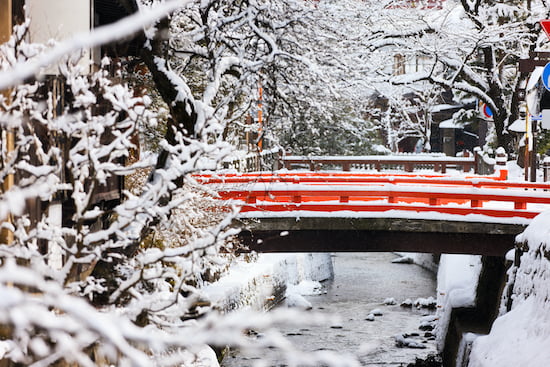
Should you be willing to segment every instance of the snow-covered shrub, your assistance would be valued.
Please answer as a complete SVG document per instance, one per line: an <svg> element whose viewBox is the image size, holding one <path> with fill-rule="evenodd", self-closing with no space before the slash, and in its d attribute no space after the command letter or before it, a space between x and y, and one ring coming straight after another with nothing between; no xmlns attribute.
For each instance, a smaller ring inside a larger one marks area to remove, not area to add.
<svg viewBox="0 0 550 367"><path fill-rule="evenodd" d="M94 366L92 355L99 356L117 364L145 365L151 363L151 347L162 356L162 350L196 343L183 342L176 337L186 320L200 316L209 306L198 295L196 287L203 275L216 264L222 269L225 263L218 255L218 248L233 231L225 229L232 212L216 210L207 193L188 176L200 168L195 159L210 161L209 154L222 155L228 147L222 143L205 150L201 145L183 144L169 147L173 159L162 167L156 166L153 154L128 163L130 152L136 148L133 137L140 132L140 127L156 120L146 97L137 97L128 86L115 83L106 68L90 74L79 68L77 55L68 55L59 68L59 74L15 86L0 102L0 125L10 146L3 146L1 177L6 186L0 197L0 215L6 235L0 247L0 292L6 301L1 306L2 341L7 350L1 357L20 363L48 365L61 360ZM0 48L0 67L6 70L40 57L48 48L24 42L28 23L16 28L12 39ZM137 172L149 172L139 190L119 192L108 185ZM168 228L173 236L163 236L162 246L144 246L148 236ZM179 188L173 181L182 177L185 185ZM171 358L167 355L155 361L161 365Z"/></svg>
<svg viewBox="0 0 550 367"><path fill-rule="evenodd" d="M211 192L197 183L192 174L205 169L213 169L233 149L224 139L225 124L231 120L231 110L242 110L242 96L258 83L254 75L279 52L268 47L277 28L269 22L270 2L144 1L136 15L95 33L47 47L24 42L28 23L16 28L11 40L0 47L0 86L12 88L0 98L0 127L3 135L0 174L5 189L0 195L0 218L4 232L0 247L0 358L25 365L43 366L66 363L92 367L98 364L124 366L171 366L189 363L189 353L201 355L205 345L294 350L293 345L269 329L275 324L304 319L289 313L218 315L203 298L198 285L228 264L219 251L236 232L228 227L234 215L233 207L220 210L210 199ZM93 73L80 69L78 49L120 39L134 32L143 32L144 58L169 112L164 135L158 142L158 154L144 154L128 159L136 148L134 137L159 119L148 98L117 81L105 70L110 61L105 59L101 68ZM177 34L188 39L190 51L208 60L195 76L203 78L202 87L192 91L183 75L176 73L161 51L167 50L166 24L183 16L164 17L178 5L191 13L196 26L191 33ZM316 355L286 354L295 365L347 364L325 352ZM107 184L133 176L137 180L119 197L118 190L110 190ZM58 63L58 74L51 77L40 76L40 66ZM245 337L245 329L267 330L260 341ZM241 26L248 37L236 37ZM272 33L259 29L270 24ZM157 17L165 18L149 27ZM224 80L232 75L238 82ZM11 79L12 74L27 80Z"/></svg>

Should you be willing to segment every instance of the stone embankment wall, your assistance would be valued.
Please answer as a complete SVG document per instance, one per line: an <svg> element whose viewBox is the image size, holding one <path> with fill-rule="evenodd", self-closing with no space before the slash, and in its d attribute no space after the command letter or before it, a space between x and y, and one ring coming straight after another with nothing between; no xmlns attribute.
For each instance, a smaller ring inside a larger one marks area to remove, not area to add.
<svg viewBox="0 0 550 367"><path fill-rule="evenodd" d="M296 254L259 254L257 260L249 262L240 262L231 267L229 273L217 282L205 288L204 292L215 305L222 311L241 310L247 309L256 310L268 310L284 299L287 286L297 284L304 280L321 281L331 278L333 274L331 255L327 253L306 254L300 253Z"/></svg>

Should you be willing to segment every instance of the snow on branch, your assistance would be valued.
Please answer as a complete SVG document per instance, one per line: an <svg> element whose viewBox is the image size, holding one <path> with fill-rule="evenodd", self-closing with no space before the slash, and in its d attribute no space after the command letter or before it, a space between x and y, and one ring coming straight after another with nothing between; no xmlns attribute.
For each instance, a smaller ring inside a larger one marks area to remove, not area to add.
<svg viewBox="0 0 550 367"><path fill-rule="evenodd" d="M142 31L144 27L148 26L178 9L185 6L191 2L191 0L173 0L160 3L155 6L124 18L117 22L94 29L88 33L75 35L74 37L58 44L39 58L16 64L12 69L0 72L0 90L4 90L17 85L23 81L38 74L41 69L56 64L64 57L68 55L82 50L99 46L115 41L123 39L138 32Z"/></svg>

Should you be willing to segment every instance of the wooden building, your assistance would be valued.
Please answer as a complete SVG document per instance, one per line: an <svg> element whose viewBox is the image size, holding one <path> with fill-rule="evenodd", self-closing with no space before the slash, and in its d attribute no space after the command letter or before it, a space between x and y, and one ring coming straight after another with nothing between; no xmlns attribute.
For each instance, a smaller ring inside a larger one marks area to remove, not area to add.
<svg viewBox="0 0 550 367"><path fill-rule="evenodd" d="M53 1L39 0L0 0L0 42L4 43L10 38L14 26L23 22L27 17L31 19L27 41L31 43L45 43L52 39L60 42L70 38L79 33L85 33L96 27L114 22L128 15L130 11L124 7L133 0L57 0ZM27 212L30 216L32 222L36 222L43 216L46 209L50 218L61 225L70 225L73 206L70 202L70 195L66 194L55 197L51 203L41 203L39 199L27 202ZM103 55L116 56L127 56L128 52L136 52L137 47L130 41L123 44L109 45L100 48L85 50L80 62L85 72L93 72ZM45 70L43 76L46 89L43 94L52 93L59 106L58 110L60 114L67 102L66 97L66 87L63 77L59 75L57 68L54 64ZM116 176L108 179L106 184L96 191L94 198L94 204L111 207L120 202L122 196L123 182L123 177ZM5 192L19 180L16 175L11 175L8 179L3 182L2 188ZM9 132L3 132L2 145L9 149L13 144L13 139ZM3 232L0 239L1 243L11 243L11 233ZM68 152L71 142L65 142L61 149ZM9 90L3 93L9 96ZM103 106L97 106L99 112Z"/></svg>

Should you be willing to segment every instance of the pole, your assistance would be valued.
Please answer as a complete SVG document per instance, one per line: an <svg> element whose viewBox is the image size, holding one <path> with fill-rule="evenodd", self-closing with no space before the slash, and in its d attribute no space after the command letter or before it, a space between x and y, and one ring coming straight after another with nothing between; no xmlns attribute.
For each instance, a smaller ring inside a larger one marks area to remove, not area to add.
<svg viewBox="0 0 550 367"><path fill-rule="evenodd" d="M12 9L12 2L1 0L0 3L0 43L7 42L11 36L13 20L12 17L13 10ZM2 138L6 148L7 155L10 156L15 149L15 142L14 133L10 131L5 131ZM0 235L0 241L3 243L10 244L13 240L13 232L6 228L2 228ZM8 174L3 182L2 187L3 192L9 191L14 184L14 174ZM9 104L10 95L10 91L0 91L7 98ZM8 213L7 222L9 223L13 223L12 215ZM3 165L8 162L1 162Z"/></svg>
<svg viewBox="0 0 550 367"><path fill-rule="evenodd" d="M259 123L258 132L258 143L257 141L259 151L261 152L263 148L263 125L262 116L263 112L262 109L263 93L263 89L260 84L258 91L259 92L258 105L258 125Z"/></svg>
<svg viewBox="0 0 550 367"><path fill-rule="evenodd" d="M537 180L537 162L536 145L536 141L535 137L537 128L537 123L535 120L531 120L531 146L532 148L530 154L531 161L530 162L530 181L532 182L536 182Z"/></svg>
<svg viewBox="0 0 550 367"><path fill-rule="evenodd" d="M531 146L530 138L530 134L529 113L527 106L526 108L526 112L525 121L526 125L525 140L524 161L524 180L527 181L529 180L529 176L530 154L530 144Z"/></svg>

